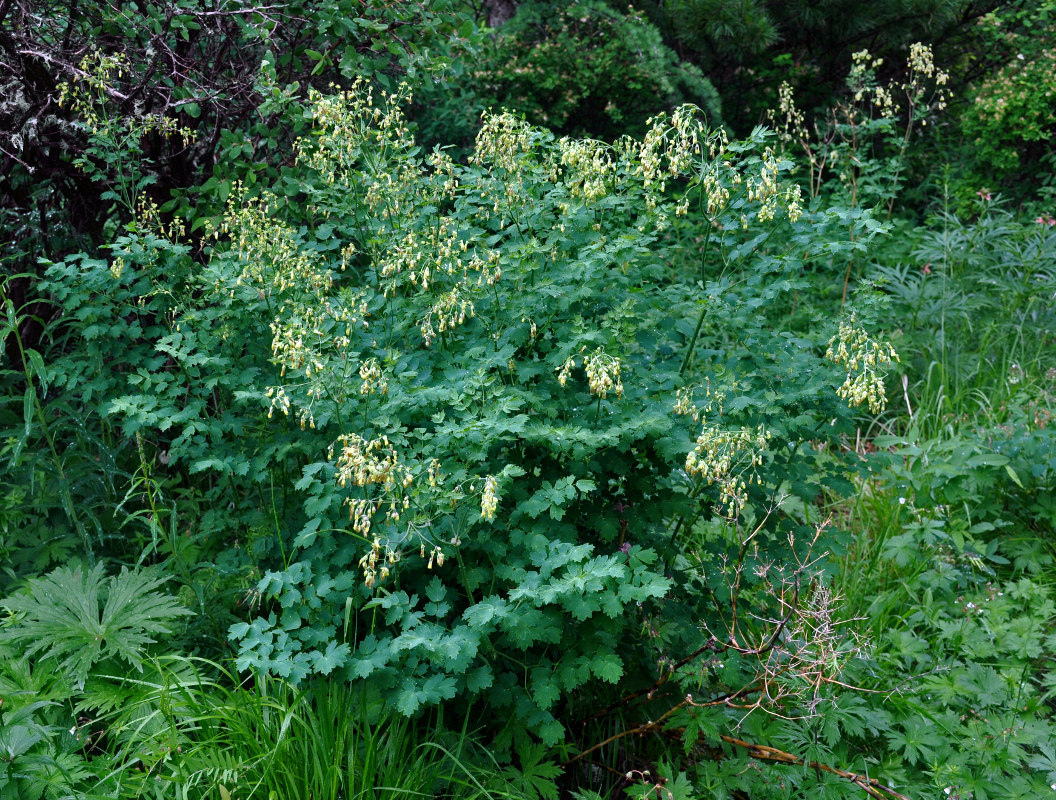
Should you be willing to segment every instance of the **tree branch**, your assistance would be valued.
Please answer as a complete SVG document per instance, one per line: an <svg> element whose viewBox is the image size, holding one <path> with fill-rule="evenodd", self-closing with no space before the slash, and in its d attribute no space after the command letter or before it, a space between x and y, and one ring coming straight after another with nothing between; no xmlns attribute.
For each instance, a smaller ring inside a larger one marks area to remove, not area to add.
<svg viewBox="0 0 1056 800"><path fill-rule="evenodd" d="M802 758L781 750L764 745L751 743L722 734L721 739L728 743L747 750L750 756L757 759L792 765L804 765L817 771L826 772L848 780L863 790L869 796L878 800L911 800L908 797L868 776L844 770L814 761L806 762Z"/></svg>

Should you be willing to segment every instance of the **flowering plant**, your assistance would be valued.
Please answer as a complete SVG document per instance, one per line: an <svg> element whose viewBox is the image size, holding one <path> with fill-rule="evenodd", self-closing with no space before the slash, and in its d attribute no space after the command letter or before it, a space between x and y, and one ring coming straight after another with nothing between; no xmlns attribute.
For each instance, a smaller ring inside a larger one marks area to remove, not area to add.
<svg viewBox="0 0 1056 800"><path fill-rule="evenodd" d="M726 560L736 570L789 557L789 533L813 543L816 520L782 511L791 489L805 510L825 482L839 486L841 467L823 465L818 444L847 431L850 411L834 391L842 378L822 356L828 329L789 339L767 317L802 287L802 261L860 249L880 228L863 212L809 210L763 129L741 142L708 130L690 106L652 120L644 138L605 143L556 137L507 113L485 116L469 163L457 163L441 149L423 155L405 121L406 89L381 96L359 82L346 91L313 95L303 114L309 123L288 176L271 187L234 186L209 230L206 265L194 265L186 248L157 235L123 237L113 248L123 267L55 265L54 280L100 292L116 283L163 321L152 332L169 365L159 376L138 374L113 408L130 432L181 426L166 444L170 468L217 474L249 496L278 479L297 492L270 498L270 520L254 523L252 543L265 563L252 592L261 608L229 629L239 648L238 666L298 682L314 674L337 674L362 683L370 695L406 715L452 697L487 703L551 743L565 737L579 699L641 681L656 669L657 650L699 650L700 624L721 625L710 598L728 592L730 572L703 567ZM676 225L706 229L692 259L656 255ZM795 604L766 578L744 602L785 614ZM654 613L665 619L663 640L638 635ZM666 599L676 584L698 599L671 604ZM259 410L254 428L230 416Z"/></svg>

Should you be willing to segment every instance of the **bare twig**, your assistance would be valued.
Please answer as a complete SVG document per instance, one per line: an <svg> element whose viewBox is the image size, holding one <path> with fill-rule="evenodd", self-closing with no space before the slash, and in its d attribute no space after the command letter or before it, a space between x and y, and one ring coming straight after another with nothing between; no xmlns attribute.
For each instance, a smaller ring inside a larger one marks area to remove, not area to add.
<svg viewBox="0 0 1056 800"><path fill-rule="evenodd" d="M864 791L871 797L881 800L911 800L906 796L872 778L815 761L807 762L802 758L773 747L748 742L722 734L721 739L730 744L746 749L752 758L791 765L805 765L812 769L833 774L850 781Z"/></svg>

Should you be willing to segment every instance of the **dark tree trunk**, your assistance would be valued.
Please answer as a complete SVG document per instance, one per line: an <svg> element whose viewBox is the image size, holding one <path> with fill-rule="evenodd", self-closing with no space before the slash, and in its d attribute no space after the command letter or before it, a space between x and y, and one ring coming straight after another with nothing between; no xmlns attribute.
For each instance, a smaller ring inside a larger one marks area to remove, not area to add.
<svg viewBox="0 0 1056 800"><path fill-rule="evenodd" d="M485 18L486 25L492 28L496 28L501 26L515 15L517 10L517 0L485 0L484 4Z"/></svg>

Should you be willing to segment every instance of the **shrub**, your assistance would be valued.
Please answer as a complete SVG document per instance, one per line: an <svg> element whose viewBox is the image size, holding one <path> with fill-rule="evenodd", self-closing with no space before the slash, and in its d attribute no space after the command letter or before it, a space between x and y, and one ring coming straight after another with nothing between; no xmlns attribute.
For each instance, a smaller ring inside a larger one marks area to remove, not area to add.
<svg viewBox="0 0 1056 800"><path fill-rule="evenodd" d="M74 256L49 267L50 287L70 318L69 335L100 343L74 352L53 370L69 391L90 387L97 408L143 446L140 475L150 516L208 543L212 571L251 557L262 571L231 634L239 646L238 667L302 683L315 674L359 682L370 701L407 715L449 700L499 709L507 738L527 728L551 745L574 732L583 750L593 752L600 731L625 713L617 697L662 682L639 712L664 720L703 719L687 728L706 735L730 713L721 697L810 714L809 673L831 648L850 654L854 644L826 640L798 671L779 671L790 690L771 696L772 660L787 657L765 619L806 626L805 609L828 609L814 554L837 544L812 507L821 490L847 488L846 469L830 450L850 429L851 402L881 402L884 375L868 354L890 352L850 318L791 335L776 322L793 306L812 308L805 270L826 268L864 247L884 227L860 209L807 209L762 129L740 142L706 130L689 107L653 120L642 140L562 140L507 113L486 117L469 164L457 164L439 148L425 156L407 133L402 94L378 96L360 84L285 112L307 121L292 172L265 191L234 186L211 230L202 265L148 206L111 248L110 260ZM685 228L691 211L704 233L686 254L658 250L664 231ZM687 707L683 682L693 682L713 699ZM155 490L186 499L167 506L152 500ZM108 356L98 330L114 331ZM205 596L196 606L216 614Z"/></svg>
<svg viewBox="0 0 1056 800"><path fill-rule="evenodd" d="M786 441L823 436L821 418L841 417L829 370L811 344L774 340L728 284L693 289L693 276L671 275L647 248L691 200L668 200L664 185L683 174L695 175L702 205L755 292L782 294L798 264L770 238L779 218L792 219L799 253L839 245L818 237L827 215L800 222L799 193L777 182L783 166L757 139L735 144L705 134L688 110L655 122L642 142L623 139L612 146L555 137L504 114L486 119L469 166L456 165L439 150L424 159L406 133L398 98L373 99L366 87L314 101L312 134L300 142L304 205L233 195L205 279L217 302L241 309L227 320L271 326L271 355L282 376L258 400L294 420L317 449L296 487L307 493L303 525L279 569L267 571L257 589L275 601L268 614L232 628L242 647L239 665L291 677L337 671L362 680L403 713L459 695L481 695L553 743L565 733L558 715L565 696L587 684L615 683L641 667L635 610L668 593L675 544L717 505L735 527L750 499L763 503L787 479L796 448L770 448L768 431ZM753 352L724 361L713 353L693 355L703 320L740 323ZM762 387L809 362L817 368L767 401ZM809 500L818 489L806 480L797 489Z"/></svg>
<svg viewBox="0 0 1056 800"><path fill-rule="evenodd" d="M622 135L642 136L652 115L689 102L702 108L713 123L721 118L718 93L697 67L683 62L662 40L658 30L639 12L621 13L598 1L568 3L533 2L520 4L516 15L472 53L460 53L462 74L447 84L421 88L423 111L415 115L424 140L471 145L482 110L503 108L523 115L530 122L563 134L593 137L611 141Z"/></svg>

